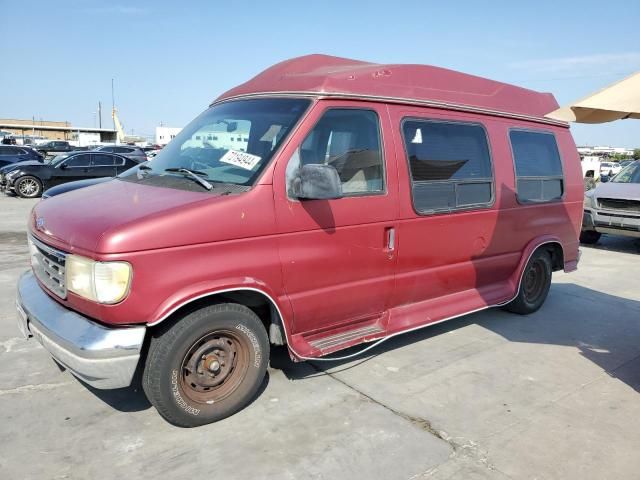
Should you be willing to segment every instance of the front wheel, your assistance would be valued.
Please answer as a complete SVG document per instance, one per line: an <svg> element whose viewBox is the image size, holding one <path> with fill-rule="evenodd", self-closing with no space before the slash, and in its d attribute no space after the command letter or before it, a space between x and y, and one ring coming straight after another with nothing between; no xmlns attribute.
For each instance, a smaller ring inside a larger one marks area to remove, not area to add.
<svg viewBox="0 0 640 480"><path fill-rule="evenodd" d="M236 304L218 304L197 310L176 321L173 325L154 332L150 345L143 374L143 387L148 399L168 422L180 427L193 427L217 421L236 413L250 402L264 379L269 358L269 343L266 331L261 321L249 308Z"/></svg>
<svg viewBox="0 0 640 480"><path fill-rule="evenodd" d="M526 266L520 284L518 294L515 299L503 307L508 311L522 315L530 314L538 310L544 302L548 294L551 285L552 269L551 259L549 253L544 250L538 250L532 256Z"/></svg>
<svg viewBox="0 0 640 480"><path fill-rule="evenodd" d="M14 187L15 192L21 197L26 198L35 198L40 196L42 192L43 188L42 184L38 178L31 176L25 176L18 179Z"/></svg>
<svg viewBox="0 0 640 480"><path fill-rule="evenodd" d="M581 243L586 244L594 244L598 242L601 236L601 233L596 231L588 230L586 230L581 232L580 237L579 239Z"/></svg>

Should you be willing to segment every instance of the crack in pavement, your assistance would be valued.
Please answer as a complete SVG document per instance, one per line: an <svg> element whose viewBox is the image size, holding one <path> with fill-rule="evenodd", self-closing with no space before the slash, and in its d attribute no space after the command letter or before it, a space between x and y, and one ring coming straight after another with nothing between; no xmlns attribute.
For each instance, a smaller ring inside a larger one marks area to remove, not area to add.
<svg viewBox="0 0 640 480"><path fill-rule="evenodd" d="M44 391L56 389L63 386L67 386L71 384L70 382L61 382L63 383L41 384L33 384L25 385L9 389L4 390L0 390L0 396L15 394L19 394L27 392L40 391Z"/></svg>
<svg viewBox="0 0 640 480"><path fill-rule="evenodd" d="M312 362L308 362L315 371L328 376L367 400L381 407L395 415L407 421L418 428L430 434L449 445L453 451L450 456L449 460L458 456L470 458L490 470L498 472L509 477L488 461L487 453L479 447L478 443L471 440L467 440L462 437L452 437L442 430L437 429L429 420L421 417L413 416L395 409L381 402L339 378L335 376L329 371L323 370ZM456 441L460 439L463 441Z"/></svg>

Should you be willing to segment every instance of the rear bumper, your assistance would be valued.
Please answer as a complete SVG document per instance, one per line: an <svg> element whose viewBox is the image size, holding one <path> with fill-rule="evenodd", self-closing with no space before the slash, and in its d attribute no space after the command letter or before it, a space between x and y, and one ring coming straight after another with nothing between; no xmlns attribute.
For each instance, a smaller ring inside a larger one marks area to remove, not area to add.
<svg viewBox="0 0 640 480"><path fill-rule="evenodd" d="M40 286L32 272L28 271L23 274L19 280L16 304L18 311L19 327L26 337L35 337L54 359L83 381L96 388L109 389L125 387L130 385L139 361L147 327L113 328L105 327L61 305L46 294Z"/></svg>

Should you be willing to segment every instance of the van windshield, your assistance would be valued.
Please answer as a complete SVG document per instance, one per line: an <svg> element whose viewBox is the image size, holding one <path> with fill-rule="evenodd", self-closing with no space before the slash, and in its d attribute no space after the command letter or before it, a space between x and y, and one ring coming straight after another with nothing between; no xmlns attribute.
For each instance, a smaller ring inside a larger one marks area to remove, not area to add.
<svg viewBox="0 0 640 480"><path fill-rule="evenodd" d="M162 176L164 184L168 177L184 177L186 169L210 183L234 184L247 186L252 185L282 142L291 131L310 103L308 99L290 98L268 98L264 99L239 100L226 102L213 106L204 112L177 134L150 162L145 163L141 170L145 177Z"/></svg>

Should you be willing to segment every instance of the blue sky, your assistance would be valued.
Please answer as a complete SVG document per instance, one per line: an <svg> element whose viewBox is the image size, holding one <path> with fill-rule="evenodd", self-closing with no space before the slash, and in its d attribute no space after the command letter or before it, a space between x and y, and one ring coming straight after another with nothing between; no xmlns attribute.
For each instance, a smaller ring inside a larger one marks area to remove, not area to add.
<svg viewBox="0 0 640 480"><path fill-rule="evenodd" d="M92 126L98 100L103 102L103 123L110 125L111 77L116 79L116 104L127 133L153 134L155 125L183 126L207 106L214 97L280 60L309 53L323 53L384 63L421 63L446 67L555 94L561 104L573 101L640 69L640 2L607 0L513 2L509 1L338 1L311 2L280 0L275 2L169 1L97 1L93 0L21 1L0 0L0 42L4 51L0 72L0 117L69 120L73 125ZM572 128L577 143L640 147L640 121L629 120L603 125L577 125Z"/></svg>

